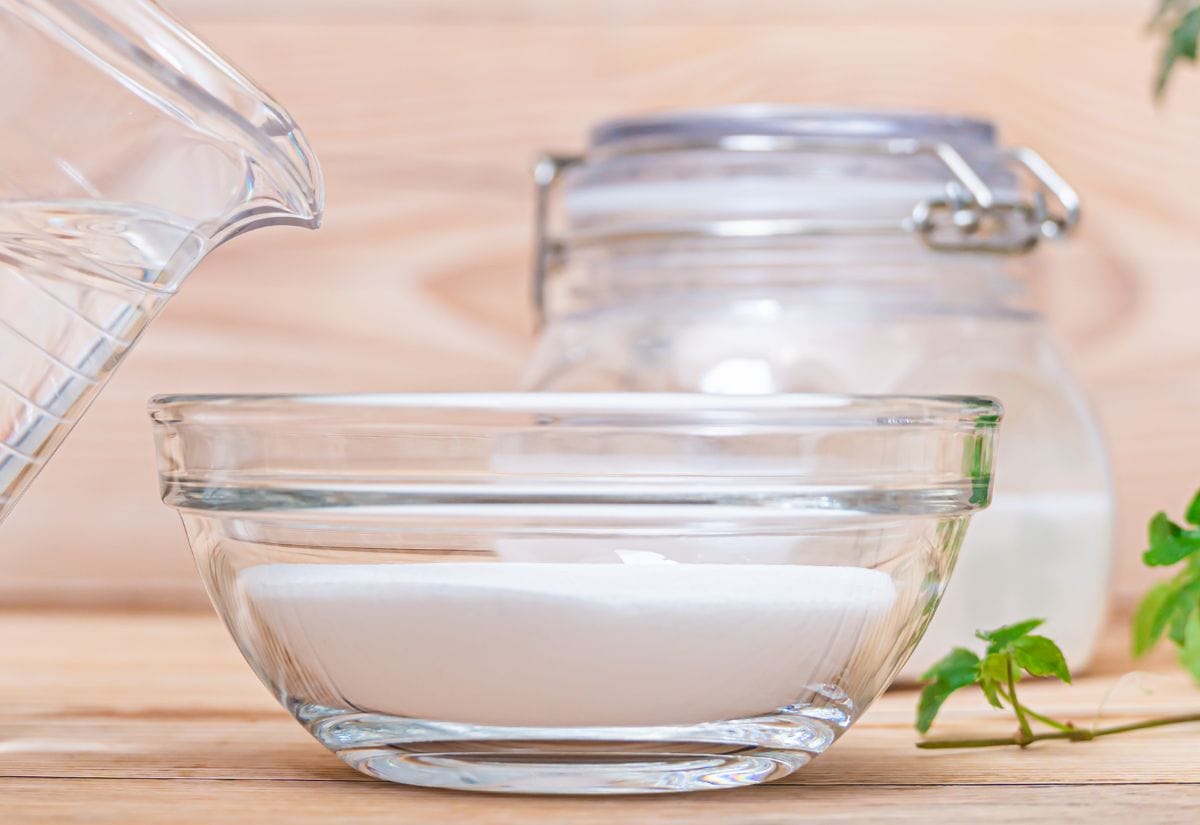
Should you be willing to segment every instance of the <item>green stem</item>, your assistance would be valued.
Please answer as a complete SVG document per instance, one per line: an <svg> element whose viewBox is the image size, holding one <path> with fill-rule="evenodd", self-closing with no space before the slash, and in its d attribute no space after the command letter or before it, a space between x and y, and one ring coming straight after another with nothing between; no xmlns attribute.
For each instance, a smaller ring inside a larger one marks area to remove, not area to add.
<svg viewBox="0 0 1200 825"><path fill-rule="evenodd" d="M1131 723L1092 730L1076 728L1046 733L1032 734L1026 742L1024 735L1000 738L949 740L928 740L917 743L917 748L928 749L972 748L1018 745L1023 748L1030 743L1038 741L1066 739L1072 741L1089 741L1095 738L1133 731L1178 724L1200 722L1200 713L1162 717Z"/></svg>
<svg viewBox="0 0 1200 825"><path fill-rule="evenodd" d="M1063 723L1053 718L1037 712L1028 706L1018 702L1015 696L1011 696L1002 688L998 688L997 691L1001 697L1008 701L1014 708L1019 704L1023 712L1028 716L1046 725L1061 731L1075 730L1073 725L1069 723Z"/></svg>
<svg viewBox="0 0 1200 825"><path fill-rule="evenodd" d="M1019 732L1018 743L1022 748L1034 741L1034 735L1023 707L1017 699L1016 687L1015 664L1012 655L1008 653L1007 660L1007 679L1011 703L1019 724Z"/></svg>
<svg viewBox="0 0 1200 825"><path fill-rule="evenodd" d="M1075 730L1074 726L1069 723L1064 723L1047 716L1039 713L1033 710L1026 705L1022 705L1022 710L1030 717L1060 731L1066 731Z"/></svg>

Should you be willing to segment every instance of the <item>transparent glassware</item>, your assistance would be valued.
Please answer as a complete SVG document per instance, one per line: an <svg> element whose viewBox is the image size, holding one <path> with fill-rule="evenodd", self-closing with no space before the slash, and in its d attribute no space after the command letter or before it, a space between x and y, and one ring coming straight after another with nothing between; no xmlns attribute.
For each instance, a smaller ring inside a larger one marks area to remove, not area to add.
<svg viewBox="0 0 1200 825"><path fill-rule="evenodd" d="M814 396L713 397L699 394L529 394L334 396L167 396L151 401L163 501L179 512L209 595L248 663L274 696L313 736L351 766L373 777L423 786L500 792L633 793L732 788L786 776L829 747L883 691L915 646L949 575L967 522L988 501L998 406L987 399Z"/></svg>
<svg viewBox="0 0 1200 825"><path fill-rule="evenodd" d="M540 227L536 298L545 321L523 387L549 391L701 391L711 393L844 392L848 393L979 394L997 397L1007 409L994 503L974 524L944 603L904 676L911 680L952 647L974 643L974 630L1042 616L1074 669L1086 668L1107 615L1114 507L1107 458L1093 415L1049 328L1028 300L1025 260L1041 238L1064 236L1078 218L1078 202L1069 186L1030 150L1004 148L989 122L948 116L746 106L612 121L598 126L584 155L549 158L539 165Z"/></svg>
<svg viewBox="0 0 1200 825"><path fill-rule="evenodd" d="M284 223L315 227L320 218L324 190L316 160L290 116L266 94L153 3L140 0L0 0L0 218L0 520L66 435L135 341L201 259L221 242L256 227Z"/></svg>

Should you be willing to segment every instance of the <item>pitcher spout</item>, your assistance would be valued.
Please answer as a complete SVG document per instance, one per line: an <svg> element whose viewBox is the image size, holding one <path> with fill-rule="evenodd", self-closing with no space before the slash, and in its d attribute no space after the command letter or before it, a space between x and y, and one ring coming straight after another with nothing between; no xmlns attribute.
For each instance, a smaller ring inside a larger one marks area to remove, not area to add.
<svg viewBox="0 0 1200 825"><path fill-rule="evenodd" d="M245 183L242 191L243 199L237 203L208 230L212 247L248 231L272 225L291 225L314 229L320 226L323 216L325 194L323 176L317 159L304 135L283 109L276 107L274 113L275 123L280 129L262 129L258 133L262 137L254 151L248 151L245 157Z"/></svg>
<svg viewBox="0 0 1200 825"><path fill-rule="evenodd" d="M0 0L0 30L8 52L1 59L14 65L53 63L55 71L43 77L17 74L21 81L6 95L38 100L46 131L69 124L87 123L90 140L61 147L41 147L58 153L62 194L146 207L170 215L213 246L250 229L270 224L293 224L315 227L320 223L324 194L321 172L309 144L288 112L251 80L154 3L143 0ZM48 190L47 175L22 188L28 191ZM52 96L36 85L53 78L57 90Z"/></svg>

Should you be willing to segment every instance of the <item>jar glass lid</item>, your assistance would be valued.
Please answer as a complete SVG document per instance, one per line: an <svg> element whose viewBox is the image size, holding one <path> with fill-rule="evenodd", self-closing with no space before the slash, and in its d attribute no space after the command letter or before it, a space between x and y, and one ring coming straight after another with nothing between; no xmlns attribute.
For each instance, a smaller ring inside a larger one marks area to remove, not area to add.
<svg viewBox="0 0 1200 825"><path fill-rule="evenodd" d="M967 117L893 112L866 112L749 105L615 119L596 126L585 154L545 156L534 173L539 187L537 278L539 284L573 249L687 242L770 242L799 236L909 234L933 250L1020 254L1031 249L1043 238L1060 238L1079 222L1077 193L1040 157L1030 149L1001 147L991 122Z"/></svg>

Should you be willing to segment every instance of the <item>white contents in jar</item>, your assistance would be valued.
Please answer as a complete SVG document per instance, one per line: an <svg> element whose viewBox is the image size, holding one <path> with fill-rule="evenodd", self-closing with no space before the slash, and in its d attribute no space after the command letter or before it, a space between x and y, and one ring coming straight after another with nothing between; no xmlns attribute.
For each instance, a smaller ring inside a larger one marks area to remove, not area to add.
<svg viewBox="0 0 1200 825"><path fill-rule="evenodd" d="M250 641L259 669L287 693L306 701L340 699L353 708L420 719L512 726L589 726L687 724L760 715L797 701L807 686L836 679L864 646L894 643L881 638L897 594L889 574L865 568L802 565L641 563L633 556L624 564L562 563L266 564L239 573L244 604L260 638Z"/></svg>
<svg viewBox="0 0 1200 825"><path fill-rule="evenodd" d="M982 645L974 634L977 629L986 630L1030 618L1046 618L1046 624L1038 631L1056 640L1073 670L1083 668L1092 657L1098 631L1103 625L1109 574L1109 556L1105 551L1111 539L1112 505L1107 494L1026 494L999 492L988 509L973 516L957 563L941 603L923 639L901 674L903 680L916 680L927 668L957 645L977 649Z"/></svg>

